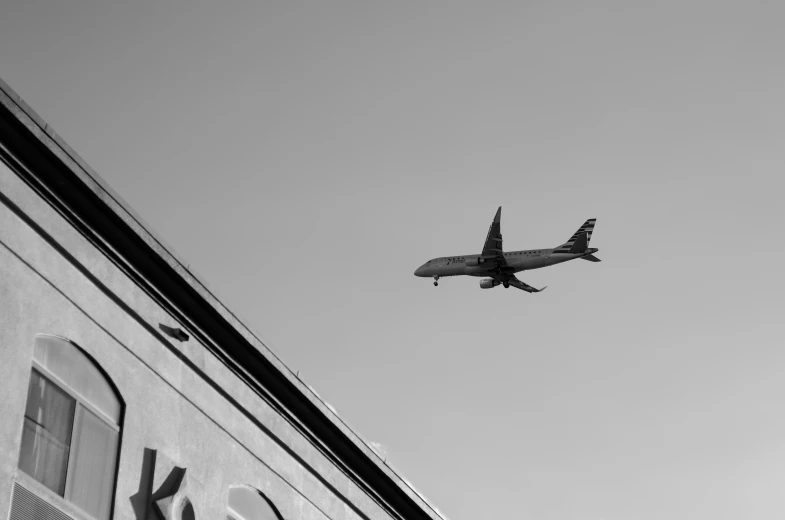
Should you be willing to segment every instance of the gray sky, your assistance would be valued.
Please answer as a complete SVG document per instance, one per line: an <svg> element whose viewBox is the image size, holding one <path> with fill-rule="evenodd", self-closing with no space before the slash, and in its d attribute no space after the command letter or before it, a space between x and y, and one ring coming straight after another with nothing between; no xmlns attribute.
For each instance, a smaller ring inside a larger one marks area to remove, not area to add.
<svg viewBox="0 0 785 520"><path fill-rule="evenodd" d="M780 519L785 511L785 382L782 170L785 163L785 3L744 1L444 3L402 2L5 1L0 9L0 73L224 299L363 436L386 446L392 463L452 520L515 518L538 520L723 519ZM514 290L480 291L476 278L445 279L437 289L411 272L430 257L479 252L493 214L503 204L502 230L507 249L552 247L565 241L587 218L598 218L592 243L603 263L573 262L520 275L524 282L550 289L535 296Z"/></svg>

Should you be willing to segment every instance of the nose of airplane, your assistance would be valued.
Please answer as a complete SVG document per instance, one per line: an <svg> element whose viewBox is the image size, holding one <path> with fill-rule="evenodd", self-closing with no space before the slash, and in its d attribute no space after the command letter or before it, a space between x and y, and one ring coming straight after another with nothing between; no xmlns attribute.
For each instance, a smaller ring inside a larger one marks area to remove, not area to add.
<svg viewBox="0 0 785 520"><path fill-rule="evenodd" d="M428 264L431 262L426 262L423 264L414 271L414 276L421 276L424 278L431 276L428 272Z"/></svg>

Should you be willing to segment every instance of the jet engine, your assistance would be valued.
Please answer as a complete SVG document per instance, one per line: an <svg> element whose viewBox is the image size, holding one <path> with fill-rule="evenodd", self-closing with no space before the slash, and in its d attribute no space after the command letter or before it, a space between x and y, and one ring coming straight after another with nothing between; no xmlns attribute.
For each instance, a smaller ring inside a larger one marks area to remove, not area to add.
<svg viewBox="0 0 785 520"><path fill-rule="evenodd" d="M500 282L490 278L486 279L484 279L480 280L480 288L483 289L490 289L500 284Z"/></svg>
<svg viewBox="0 0 785 520"><path fill-rule="evenodd" d="M466 266L470 267L474 267L478 266L483 263L484 263L484 259L481 257L468 257L465 262Z"/></svg>

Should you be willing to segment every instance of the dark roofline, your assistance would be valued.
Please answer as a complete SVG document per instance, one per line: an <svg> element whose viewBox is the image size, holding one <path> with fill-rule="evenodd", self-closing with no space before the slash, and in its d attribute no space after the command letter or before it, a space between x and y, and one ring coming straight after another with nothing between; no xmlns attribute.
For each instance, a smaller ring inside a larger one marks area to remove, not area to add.
<svg viewBox="0 0 785 520"><path fill-rule="evenodd" d="M324 448L323 452L345 471L363 488L395 516L409 520L441 520L441 515L392 469L352 430L205 286L203 282L150 229L110 187L0 78L0 141L30 173L18 172L39 194L96 243L109 256L126 270L148 293L161 295L159 302L172 302L168 310L179 316L191 332L203 330L201 337L221 358L247 372L256 382L264 382L261 389L305 436Z"/></svg>

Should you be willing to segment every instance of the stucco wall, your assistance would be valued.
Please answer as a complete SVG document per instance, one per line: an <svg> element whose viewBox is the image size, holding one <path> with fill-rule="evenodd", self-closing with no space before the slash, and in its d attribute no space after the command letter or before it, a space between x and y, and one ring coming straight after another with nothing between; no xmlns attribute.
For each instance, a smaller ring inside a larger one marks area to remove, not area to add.
<svg viewBox="0 0 785 520"><path fill-rule="evenodd" d="M183 344L162 334L158 325L179 326L159 304L32 190L7 166L0 162L0 396L0 507L0 518L7 518L11 488L17 465L34 337L41 332L67 337L93 356L114 382L126 403L114 507L114 518L137 518L132 499L140 492L144 448L154 449L188 471L190 497L198 518L225 518L229 485L246 484L261 490L275 505L285 519L387 519L391 516L245 383L193 337Z"/></svg>

